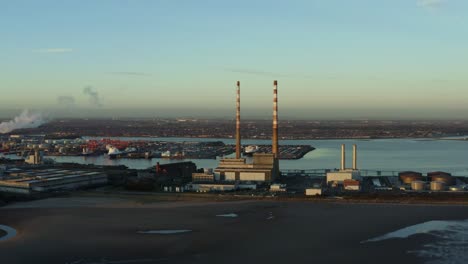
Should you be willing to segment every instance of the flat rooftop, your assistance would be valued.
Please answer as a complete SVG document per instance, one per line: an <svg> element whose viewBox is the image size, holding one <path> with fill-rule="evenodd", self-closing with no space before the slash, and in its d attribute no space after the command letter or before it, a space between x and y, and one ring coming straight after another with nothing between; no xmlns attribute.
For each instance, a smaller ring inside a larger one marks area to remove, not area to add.
<svg viewBox="0 0 468 264"><path fill-rule="evenodd" d="M6 170L6 174L3 179L4 180L0 180L0 185L9 185L13 184L22 185L27 185L40 182L46 182L59 180L63 179L67 179L85 177L90 177L94 176L105 175L105 173L96 171L89 171L66 169L39 169L35 170L27 169L25 170L17 168Z"/></svg>

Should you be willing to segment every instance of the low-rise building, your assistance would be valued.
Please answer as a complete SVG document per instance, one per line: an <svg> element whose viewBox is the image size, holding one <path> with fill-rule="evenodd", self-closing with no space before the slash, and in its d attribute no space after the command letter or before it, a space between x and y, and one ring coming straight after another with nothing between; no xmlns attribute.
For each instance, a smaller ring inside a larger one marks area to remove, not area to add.
<svg viewBox="0 0 468 264"><path fill-rule="evenodd" d="M327 180L327 184L331 183L342 184L346 180L361 180L361 176L359 170L346 169L344 170L343 170L328 172L326 175Z"/></svg>
<svg viewBox="0 0 468 264"><path fill-rule="evenodd" d="M156 175L157 177L162 176L168 176L172 178L178 178L185 179L189 182L192 176L192 173L195 173L197 169L196 164L192 162L179 162L175 163L159 164L159 161L156 166Z"/></svg>
<svg viewBox="0 0 468 264"><path fill-rule="evenodd" d="M163 189L164 192L184 192L186 189L186 187L184 186L164 186Z"/></svg>
<svg viewBox="0 0 468 264"><path fill-rule="evenodd" d="M238 183L237 185L237 189L240 190L256 190L257 188L257 184L249 183Z"/></svg>
<svg viewBox="0 0 468 264"><path fill-rule="evenodd" d="M315 196L319 195L318 196L322 195L322 189L320 188L309 188L305 190L306 197L307 196Z"/></svg>
<svg viewBox="0 0 468 264"><path fill-rule="evenodd" d="M195 182L214 182L215 180L215 175L212 173L192 173L192 181Z"/></svg>
<svg viewBox="0 0 468 264"><path fill-rule="evenodd" d="M237 189L238 188L237 184L231 183L192 183L191 185L190 183L188 189L192 190L190 191L201 192L220 191L232 191Z"/></svg>
<svg viewBox="0 0 468 264"><path fill-rule="evenodd" d="M27 195L40 192L46 192L62 190L71 190L83 187L105 185L108 181L107 176L105 173L93 171L63 170L57 169L47 169L45 170L12 170L11 174L5 175L1 181L0 179L0 192L23 194Z"/></svg>
<svg viewBox="0 0 468 264"><path fill-rule="evenodd" d="M270 187L270 192L285 192L287 191L286 186L288 185L284 184L272 184Z"/></svg>
<svg viewBox="0 0 468 264"><path fill-rule="evenodd" d="M345 190L358 191L360 190L360 181L352 179L345 179L343 182L343 186Z"/></svg>
<svg viewBox="0 0 468 264"><path fill-rule="evenodd" d="M227 182L193 182L191 183L186 185L185 189L189 191L200 192L223 191L247 190L255 190L257 187L257 185L253 183L228 182Z"/></svg>

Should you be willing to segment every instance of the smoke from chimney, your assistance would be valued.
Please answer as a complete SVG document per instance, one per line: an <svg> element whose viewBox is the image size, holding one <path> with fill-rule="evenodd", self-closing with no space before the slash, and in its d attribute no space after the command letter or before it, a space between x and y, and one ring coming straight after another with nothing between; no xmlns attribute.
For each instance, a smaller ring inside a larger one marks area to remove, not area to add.
<svg viewBox="0 0 468 264"><path fill-rule="evenodd" d="M98 107L102 107L102 103L98 93L93 87L89 86L88 86L84 88L83 91L84 94L89 96L89 102L94 106Z"/></svg>
<svg viewBox="0 0 468 264"><path fill-rule="evenodd" d="M40 126L48 122L47 120L42 114L38 113L31 113L27 110L25 110L18 116L17 116L12 120L0 123L0 133L8 133L12 131L17 129L28 128L35 128Z"/></svg>

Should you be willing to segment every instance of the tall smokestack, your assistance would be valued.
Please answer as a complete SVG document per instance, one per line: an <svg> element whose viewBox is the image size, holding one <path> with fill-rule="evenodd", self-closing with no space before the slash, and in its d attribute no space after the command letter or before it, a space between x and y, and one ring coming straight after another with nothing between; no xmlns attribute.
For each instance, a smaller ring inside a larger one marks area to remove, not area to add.
<svg viewBox="0 0 468 264"><path fill-rule="evenodd" d="M345 160L345 144L342 144L341 147L341 170L345 170L346 169Z"/></svg>
<svg viewBox="0 0 468 264"><path fill-rule="evenodd" d="M353 170L357 170L357 146L355 143L353 146Z"/></svg>
<svg viewBox="0 0 468 264"><path fill-rule="evenodd" d="M277 102L278 104L277 84L277 80L274 80L273 103L273 127L272 146L272 154L273 152L275 158L278 158L279 153L278 148L278 107Z"/></svg>
<svg viewBox="0 0 468 264"><path fill-rule="evenodd" d="M236 159L240 159L241 157L241 145L240 126L240 81L237 81L237 88L236 107Z"/></svg>

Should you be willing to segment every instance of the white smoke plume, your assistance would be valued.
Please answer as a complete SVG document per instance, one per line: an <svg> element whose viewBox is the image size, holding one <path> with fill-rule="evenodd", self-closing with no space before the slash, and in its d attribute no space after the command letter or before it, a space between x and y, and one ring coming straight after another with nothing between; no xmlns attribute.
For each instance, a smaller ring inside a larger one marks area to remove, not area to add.
<svg viewBox="0 0 468 264"><path fill-rule="evenodd" d="M83 92L84 94L89 96L89 102L94 106L98 107L102 107L102 104L101 99L99 96L98 92L90 86L88 86L84 88Z"/></svg>
<svg viewBox="0 0 468 264"><path fill-rule="evenodd" d="M45 118L42 114L38 113L31 113L27 110L25 110L18 116L17 116L12 120L0 123L0 133L8 133L14 130L24 128L35 128L45 123L47 123L47 118Z"/></svg>

